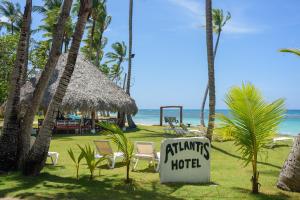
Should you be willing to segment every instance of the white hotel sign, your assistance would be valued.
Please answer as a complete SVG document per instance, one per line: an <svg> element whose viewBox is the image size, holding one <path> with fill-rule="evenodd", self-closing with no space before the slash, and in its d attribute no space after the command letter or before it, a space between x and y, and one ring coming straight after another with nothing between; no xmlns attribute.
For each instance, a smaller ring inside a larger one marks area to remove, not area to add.
<svg viewBox="0 0 300 200"><path fill-rule="evenodd" d="M162 141L161 147L160 170L160 181L163 183L173 182L194 183L208 183L210 180L210 153L211 147L210 142L207 138L203 137L192 137L190 138L186 138L166 139Z"/></svg>

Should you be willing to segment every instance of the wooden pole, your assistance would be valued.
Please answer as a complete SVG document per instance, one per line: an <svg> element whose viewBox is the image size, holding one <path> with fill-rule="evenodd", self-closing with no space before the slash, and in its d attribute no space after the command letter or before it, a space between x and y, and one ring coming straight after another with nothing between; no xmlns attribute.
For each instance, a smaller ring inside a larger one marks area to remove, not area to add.
<svg viewBox="0 0 300 200"><path fill-rule="evenodd" d="M92 124L92 132L95 132L95 120L96 112L94 111L91 112Z"/></svg>
<svg viewBox="0 0 300 200"><path fill-rule="evenodd" d="M181 105L180 107L180 124L184 123L183 122L183 109Z"/></svg>
<svg viewBox="0 0 300 200"><path fill-rule="evenodd" d="M163 116L163 109L164 108L160 107L160 126L162 126L162 122L163 118L162 120Z"/></svg>

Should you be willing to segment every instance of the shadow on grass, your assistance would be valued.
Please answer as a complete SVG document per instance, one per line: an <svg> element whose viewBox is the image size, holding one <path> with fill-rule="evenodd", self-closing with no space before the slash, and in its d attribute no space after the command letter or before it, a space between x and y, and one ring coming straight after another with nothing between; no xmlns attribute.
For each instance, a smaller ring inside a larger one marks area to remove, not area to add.
<svg viewBox="0 0 300 200"><path fill-rule="evenodd" d="M243 193L248 193L253 199L262 200L283 200L288 199L291 197L285 194L286 193L279 192L276 194L263 194L265 193L253 194L252 195L251 190L239 187L232 187L232 189L238 192Z"/></svg>
<svg viewBox="0 0 300 200"><path fill-rule="evenodd" d="M124 181L113 176L106 178L99 177L95 180L91 181L88 180L88 176L82 177L78 182L75 178L67 177L62 177L46 173L42 173L39 177L25 177L16 173L2 178L7 179L0 182L1 185L6 184L3 182L12 181L17 182L14 186L5 189L1 189L0 193L0 197L4 197L13 192L17 192L14 197L24 199L22 198L39 199L108 199L156 199L160 200L167 199L177 199L179 198L169 196L169 193L157 188L157 182L151 183L150 187L146 188L142 183L137 183L134 181L129 184L125 184ZM171 188L170 194L181 186L173 185L169 187Z"/></svg>
<svg viewBox="0 0 300 200"><path fill-rule="evenodd" d="M239 159L244 160L243 158L239 156L228 152L220 148L213 145L212 144L212 148L226 155ZM257 163L259 164L268 166L273 167L279 169L281 169L281 167L270 163L258 161Z"/></svg>

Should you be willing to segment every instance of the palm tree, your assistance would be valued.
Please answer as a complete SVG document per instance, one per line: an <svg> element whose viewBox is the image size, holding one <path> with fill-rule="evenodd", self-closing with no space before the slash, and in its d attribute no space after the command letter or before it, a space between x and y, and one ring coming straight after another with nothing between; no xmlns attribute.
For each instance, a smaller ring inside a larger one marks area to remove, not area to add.
<svg viewBox="0 0 300 200"><path fill-rule="evenodd" d="M242 158L245 162L245 166L251 163L253 175L251 179L252 185L252 193L259 193L259 173L257 167L257 162L258 156L270 142L276 133L278 126L282 120L285 112L284 105L284 100L280 99L270 103L265 102L260 92L251 84L243 84L242 87L233 87L228 93L225 98L225 102L228 107L230 117L223 115L218 115L226 131L230 129L234 139L234 143L242 153Z"/></svg>
<svg viewBox="0 0 300 200"><path fill-rule="evenodd" d="M44 24L39 26L36 31L44 31L43 36L48 39L49 42L51 42L53 37L53 33L55 30L55 26L58 19L59 13L61 11L62 3L63 5L63 0L44 0L44 5L42 6L35 6L33 7L33 11L37 12L43 15L44 16L43 20ZM74 29L71 17L69 17L63 29L64 29L64 47L65 45L64 51L67 52L69 43ZM61 48L63 47L62 45Z"/></svg>
<svg viewBox="0 0 300 200"><path fill-rule="evenodd" d="M64 34L64 27L68 20L73 0L64 0L63 6L58 18L57 24L53 33L53 40L49 56L47 62L36 86L31 101L31 106L26 109L22 125L22 144L23 142L21 154L19 160L19 166L22 165L26 156L29 151L30 137L31 132L35 114L37 111L44 95L44 92L54 71L56 65L61 54L61 46L63 42Z"/></svg>
<svg viewBox="0 0 300 200"><path fill-rule="evenodd" d="M213 45L213 36L212 15L212 0L206 0L206 34L207 50L208 70L209 100L209 116L207 132L207 136L210 141L212 140L213 131L214 127L215 115L215 101L216 103L215 94L215 79L214 66Z"/></svg>
<svg viewBox="0 0 300 200"><path fill-rule="evenodd" d="M125 60L126 62L127 48L124 42L117 42L112 44L112 48L114 52L110 52L106 53L106 57L110 60L107 61L107 63L115 62L110 71L111 71L110 76L113 81L116 81L117 85L119 81L122 71L122 64Z"/></svg>
<svg viewBox="0 0 300 200"><path fill-rule="evenodd" d="M130 96L131 79L132 69L132 59L134 56L132 53L132 28L133 22L132 24L133 14L133 0L129 0L129 48L128 65L127 79L126 88L126 93ZM133 120L132 119L131 115L127 115L127 121L130 128L136 128L136 126Z"/></svg>
<svg viewBox="0 0 300 200"><path fill-rule="evenodd" d="M289 155L282 168L277 185L277 187L283 190L291 191L296 192L300 192L300 175L299 177L300 171L300 136L298 136ZM291 53L295 55L300 56L300 50L296 49L281 49L280 52L282 52Z"/></svg>
<svg viewBox="0 0 300 200"><path fill-rule="evenodd" d="M108 123L106 122L101 122L99 125L104 129L104 133L108 135L122 153L123 153L124 157L123 162L125 163L126 167L126 177L125 182L128 183L130 182L130 166L133 154L134 147L133 142L129 140L123 132L117 125Z"/></svg>
<svg viewBox="0 0 300 200"><path fill-rule="evenodd" d="M90 15L92 6L92 0L80 0L80 9L78 15L78 20L76 24L75 30L71 46L69 52L66 65L63 73L58 85L55 93L49 105L43 124L37 137L35 143L31 149L27 157L23 170L23 175L38 175L43 168L47 157L47 153L49 149L51 137L52 130L54 126L54 121L57 115L59 107L62 101L73 73L80 46L81 41L84 33L85 26Z"/></svg>
<svg viewBox="0 0 300 200"><path fill-rule="evenodd" d="M22 18L22 15L19 3L13 4L14 3L8 0L3 0L1 1L0 10L0 14L4 16L4 17L8 19L8 23L4 21L0 22L0 27L5 27L7 31L10 31L12 35L16 32L14 31L20 31Z"/></svg>
<svg viewBox="0 0 300 200"><path fill-rule="evenodd" d="M0 171L8 171L17 168L17 163L18 155L20 152L19 144L20 130L20 111L19 113L20 92L22 81L23 74L25 70L28 57L30 30L31 21L32 1L30 0L26 0L26 4L23 17L21 31L17 51L15 65L13 69L10 81L10 90L7 101L4 121L3 132L0 138Z"/></svg>
<svg viewBox="0 0 300 200"><path fill-rule="evenodd" d="M103 56L103 50L107 42L107 38L104 38L103 36L104 32L108 27L111 22L112 17L107 14L106 3L104 2L101 7L101 9L99 12L97 23L97 30L96 35L97 33L97 38L95 42L95 43L99 45L96 45L96 56L95 61L96 59L95 65L99 67Z"/></svg>
<svg viewBox="0 0 300 200"><path fill-rule="evenodd" d="M226 16L224 16L223 11L222 9L213 9L212 12L213 26L213 30L217 35L217 39L215 44L214 53L214 60L215 60L221 34L222 31L224 26L226 25L227 21L231 19L231 15L228 11ZM207 82L207 84L204 95L201 108L200 122L203 127L205 127L204 116L204 111L207 97L208 95L209 85Z"/></svg>
<svg viewBox="0 0 300 200"><path fill-rule="evenodd" d="M104 0L93 0L93 5L91 14L92 24L91 30L90 45L90 55L92 55L93 51L93 43L95 30L96 22L98 18L99 13L103 12L102 11L103 5L106 1Z"/></svg>

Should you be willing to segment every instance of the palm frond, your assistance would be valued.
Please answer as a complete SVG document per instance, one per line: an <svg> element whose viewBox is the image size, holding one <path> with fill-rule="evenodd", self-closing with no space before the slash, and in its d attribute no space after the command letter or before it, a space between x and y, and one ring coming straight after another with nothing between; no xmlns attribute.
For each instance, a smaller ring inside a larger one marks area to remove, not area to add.
<svg viewBox="0 0 300 200"><path fill-rule="evenodd" d="M296 55L299 56L300 56L300 50L299 49L285 48L283 49L278 50L281 52L287 53L291 53Z"/></svg>

